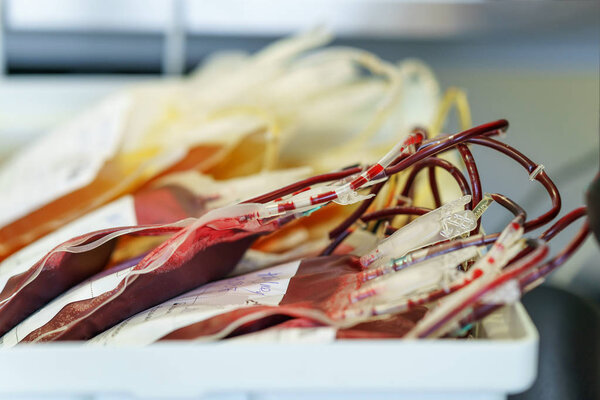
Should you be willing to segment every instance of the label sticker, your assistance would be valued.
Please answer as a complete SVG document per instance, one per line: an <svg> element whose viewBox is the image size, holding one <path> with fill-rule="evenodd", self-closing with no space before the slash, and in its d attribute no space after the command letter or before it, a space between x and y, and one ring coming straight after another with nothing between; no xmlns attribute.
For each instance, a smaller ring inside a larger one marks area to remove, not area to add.
<svg viewBox="0 0 600 400"><path fill-rule="evenodd" d="M92 339L88 343L94 345L149 345L169 333L181 328L233 309L257 305L278 305L285 294L291 278L296 274L300 261L296 261L269 268L244 275L213 282L137 314Z"/></svg>
<svg viewBox="0 0 600 400"><path fill-rule="evenodd" d="M107 99L98 105L65 124L55 129L8 160L0 171L0 228L53 201L62 196L89 184L94 179L106 160L116 153L124 128L127 116L132 104L130 96L121 94Z"/></svg>

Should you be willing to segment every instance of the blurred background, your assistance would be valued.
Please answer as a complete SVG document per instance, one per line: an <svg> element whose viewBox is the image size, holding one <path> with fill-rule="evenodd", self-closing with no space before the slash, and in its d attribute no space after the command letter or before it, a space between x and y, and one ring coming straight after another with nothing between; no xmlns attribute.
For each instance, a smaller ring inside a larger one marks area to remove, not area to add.
<svg viewBox="0 0 600 400"><path fill-rule="evenodd" d="M253 52L282 37L319 26L327 27L337 36L334 45L348 45L365 49L393 62L410 57L419 58L432 67L443 89L454 86L466 90L475 124L506 117L511 125L506 141L536 161L545 164L548 174L557 184L564 199L561 215L583 204L585 190L599 169L600 65L600 1L482 1L322 0L0 0L0 164L31 140L116 90L144 81L177 77L189 73L213 51L238 50ZM600 367L587 343L600 347L592 329L589 341L561 348L556 344L577 341L591 315L582 303L596 309L600 301L599 246L591 236L580 251L549 279L548 285L564 289L524 301L542 335L541 367L563 369L544 373L527 398L569 398L565 393L574 393L568 382L556 389L565 373L570 373L576 383L581 376L597 376ZM474 152L486 190L506 194L525 207L532 217L550 208L547 196L540 184L529 182L525 171L520 166L478 147ZM487 231L499 231L509 216L493 206L483 223ZM579 223L553 240L553 249L562 248L579 227ZM452 133L458 126L454 116L444 130ZM558 332L566 326L572 330Z"/></svg>
<svg viewBox="0 0 600 400"><path fill-rule="evenodd" d="M260 0L5 0L0 3L0 161L37 136L112 92L137 82L189 73L211 53L221 50L256 51L280 37L319 26L332 30L337 38L333 45L351 45L370 51L389 61L417 57L432 67L443 89L455 85L467 91L475 124L506 117L512 123L506 142L521 150L535 161L543 163L563 194L563 213L582 204L585 189L599 168L599 95L600 3L596 1L512 1L502 2L466 1L410 2L398 0L268 1ZM477 149L475 155L487 189L507 194L526 207L531 216L542 213L549 205L545 192L538 183L529 183L523 169L485 150ZM552 276L551 283L600 302L600 275L598 247L591 238L568 264ZM491 231L498 231L507 218L501 211L492 210L484 226ZM575 229L556 238L556 249L565 243ZM451 118L447 133L457 129Z"/></svg>

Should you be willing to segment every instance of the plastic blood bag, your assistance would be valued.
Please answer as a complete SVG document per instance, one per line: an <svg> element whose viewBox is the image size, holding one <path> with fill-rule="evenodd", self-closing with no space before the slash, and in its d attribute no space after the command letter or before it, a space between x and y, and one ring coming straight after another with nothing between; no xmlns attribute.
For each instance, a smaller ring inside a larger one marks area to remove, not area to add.
<svg viewBox="0 0 600 400"><path fill-rule="evenodd" d="M0 332L4 333L49 301L74 285L101 271L105 268L114 249L116 239L121 236L128 235L168 235L180 230L185 222L177 224L158 226L112 228L94 232L71 239L57 246L33 264L15 263L4 269L0 275Z"/></svg>
<svg viewBox="0 0 600 400"><path fill-rule="evenodd" d="M249 205L240 205L209 212L189 225L180 229L171 237L132 266L123 269L118 266L75 287L36 312L7 334L6 338L30 341L49 340L68 340L89 338L131 315L205 283L225 276L233 269L246 250L260 233L274 229L274 225L239 224L238 217L256 207Z"/></svg>

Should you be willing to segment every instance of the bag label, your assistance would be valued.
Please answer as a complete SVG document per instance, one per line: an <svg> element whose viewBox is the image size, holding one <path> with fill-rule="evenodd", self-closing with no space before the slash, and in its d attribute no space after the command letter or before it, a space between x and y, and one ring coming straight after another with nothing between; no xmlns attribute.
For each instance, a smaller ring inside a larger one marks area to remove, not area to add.
<svg viewBox="0 0 600 400"><path fill-rule="evenodd" d="M94 345L147 345L178 329L234 309L256 305L278 305L286 293L290 281L297 271L301 261L296 261L235 277L213 282L137 314L92 339L88 343Z"/></svg>
<svg viewBox="0 0 600 400"><path fill-rule="evenodd" d="M131 97L122 94L109 98L63 125L51 131L7 161L0 171L0 228L57 199L92 182L105 162L116 153L125 125L127 116L132 104Z"/></svg>

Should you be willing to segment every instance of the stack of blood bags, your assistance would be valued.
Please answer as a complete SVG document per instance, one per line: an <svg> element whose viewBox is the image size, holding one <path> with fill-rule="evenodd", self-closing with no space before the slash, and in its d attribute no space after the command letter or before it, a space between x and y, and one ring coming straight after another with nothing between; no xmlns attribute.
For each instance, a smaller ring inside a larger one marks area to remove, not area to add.
<svg viewBox="0 0 600 400"><path fill-rule="evenodd" d="M214 58L187 82L144 87L109 101L21 153L0 170L0 185L9 185L9 173L22 165L34 180L42 172L26 165L34 155L58 163L61 155L91 152L95 158L83 167L68 164L44 172L59 186L47 197L20 185L6 202L0 238L0 346L9 347L24 342L87 340L90 345L143 345L162 340L261 340L324 341L358 338L402 338L469 337L472 325L498 308L518 301L521 295L537 286L578 248L589 233L585 206L555 221L561 207L560 194L543 167L495 137L508 131L508 121L500 120L470 128L470 117L464 94L454 88L439 102L437 84L426 68L414 60L394 66L356 49L327 49L301 57L301 53L322 44L328 35L315 32L274 44L254 57L231 54ZM533 219L509 197L483 185L471 149L485 146L516 162L549 193L552 208ZM111 143L95 143L85 150L65 148L56 154L43 154L62 140L72 141L84 125L117 131ZM501 232L484 233L480 223L491 206L506 208L512 215ZM587 220L567 247L550 258L550 240L580 217ZM464 131L451 135L439 133L451 104L456 103ZM149 109L164 112L154 121L143 120ZM418 107L404 98L408 93L421 103ZM532 236L530 231L546 226L542 235ZM21 208L8 207L27 195ZM405 82L421 82L413 88ZM368 77L358 67L370 70Z"/></svg>

